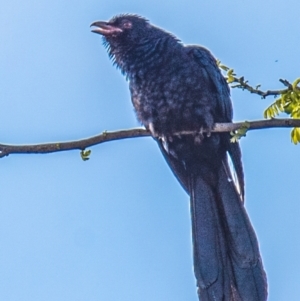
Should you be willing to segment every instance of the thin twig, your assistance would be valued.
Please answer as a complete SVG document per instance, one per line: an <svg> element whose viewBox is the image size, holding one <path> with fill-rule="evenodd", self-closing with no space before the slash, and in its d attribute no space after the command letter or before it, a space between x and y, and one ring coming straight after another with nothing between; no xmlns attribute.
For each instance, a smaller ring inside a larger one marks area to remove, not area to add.
<svg viewBox="0 0 300 301"><path fill-rule="evenodd" d="M257 94L261 96L262 98L266 98L268 96L277 96L286 93L291 90L292 90L292 84L288 82L289 81L283 79L279 79L279 81L287 87L286 89L278 90L271 90L263 91L259 89L258 88L258 87L255 88L249 85L247 80L246 82L244 78L245 77L238 78L233 76L232 84L233 83L239 83L236 85L230 86L233 88L239 88L244 90L248 90L251 93Z"/></svg>

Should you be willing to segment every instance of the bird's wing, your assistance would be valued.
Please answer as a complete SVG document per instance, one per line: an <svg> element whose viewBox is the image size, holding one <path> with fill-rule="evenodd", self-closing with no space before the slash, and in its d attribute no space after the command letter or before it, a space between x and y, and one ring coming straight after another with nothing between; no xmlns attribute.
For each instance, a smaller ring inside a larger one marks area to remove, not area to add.
<svg viewBox="0 0 300 301"><path fill-rule="evenodd" d="M216 60L210 52L210 51L203 47L196 45L185 46L185 47L189 55L193 56L195 61L203 68L207 71L208 75L216 90L217 104L220 119L215 122L232 122L233 115L233 111L232 104L230 97L230 92L229 87L218 66ZM241 198L244 199L244 176L243 167L241 159L241 152L240 148L239 143L230 143L230 136L228 133L225 140L226 148L231 158L238 181L238 189L240 192Z"/></svg>
<svg viewBox="0 0 300 301"><path fill-rule="evenodd" d="M216 61L216 60L210 52L210 51L203 47L196 45L185 46L185 47L189 54L193 56L195 61L203 68L207 71L209 77L216 89L217 101L217 105L219 110L219 114L222 119L218 122L231 122L233 115L232 103L231 103L229 87L225 79L221 73Z"/></svg>
<svg viewBox="0 0 300 301"><path fill-rule="evenodd" d="M190 194L189 190L189 186L187 173L185 168L183 164L176 158L171 154L170 154L168 150L164 144L162 138L155 138L162 153L167 163L170 167L174 174L176 178L182 186L187 193Z"/></svg>

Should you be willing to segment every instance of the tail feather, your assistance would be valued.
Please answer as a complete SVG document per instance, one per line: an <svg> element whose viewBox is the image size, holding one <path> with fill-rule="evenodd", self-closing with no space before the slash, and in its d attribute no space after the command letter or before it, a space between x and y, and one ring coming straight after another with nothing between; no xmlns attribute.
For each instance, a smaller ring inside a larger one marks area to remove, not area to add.
<svg viewBox="0 0 300 301"><path fill-rule="evenodd" d="M219 170L213 173L213 179L207 177L200 173L196 174L190 176L190 190L194 256L194 268L201 301L265 301L267 298L267 286L266 277L261 261L257 239L240 197L232 181L228 177L225 169L225 165L220 164Z"/></svg>
<svg viewBox="0 0 300 301"><path fill-rule="evenodd" d="M194 266L196 278L197 278L199 286L204 289L210 286L218 280L220 269L220 250L222 250L222 246L220 246L220 239L218 239L218 225L214 200L214 196L210 188L203 178L195 176L191 181L191 205L192 227L193 235L194 257L194 261L198 263ZM199 196L201 196L201 201L199 201Z"/></svg>
<svg viewBox="0 0 300 301"><path fill-rule="evenodd" d="M224 215L224 227L226 231L225 233L228 244L230 244L230 250L231 254L241 267L250 267L256 265L259 257L260 257L257 239L247 214L238 194L237 193L233 183L228 178L223 166L220 167L218 177L218 187L217 196L219 200L219 210L222 215Z"/></svg>

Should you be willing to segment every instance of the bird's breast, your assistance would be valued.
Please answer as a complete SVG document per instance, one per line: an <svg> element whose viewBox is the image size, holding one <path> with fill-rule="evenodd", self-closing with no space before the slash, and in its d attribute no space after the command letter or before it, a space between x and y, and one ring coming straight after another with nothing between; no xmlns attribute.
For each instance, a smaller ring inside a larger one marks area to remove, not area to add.
<svg viewBox="0 0 300 301"><path fill-rule="evenodd" d="M211 113L213 93L209 93L209 85L204 83L196 72L191 68L176 66L166 66L159 68L155 71L146 73L140 73L130 78L130 89L132 101L138 118L148 129L151 123L156 131L161 134L177 132L183 130L198 130L202 127L210 127L213 123Z"/></svg>

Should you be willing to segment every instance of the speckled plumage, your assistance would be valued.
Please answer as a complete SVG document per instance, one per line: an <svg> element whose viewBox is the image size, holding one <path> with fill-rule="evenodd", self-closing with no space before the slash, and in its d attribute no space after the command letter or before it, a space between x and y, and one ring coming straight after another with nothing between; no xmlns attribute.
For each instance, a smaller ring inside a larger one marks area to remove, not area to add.
<svg viewBox="0 0 300 301"><path fill-rule="evenodd" d="M228 133L221 133L186 135L173 135L181 131L201 131L201 129L212 129L214 122L232 122L232 108L228 85L218 69L215 59L207 49L199 46L185 46L173 35L152 25L145 19L136 15L119 15L107 22L96 22L92 24L97 27L93 31L102 34L110 57L126 76L129 81L132 102L139 120L153 135L172 170L191 198L191 208L194 255L194 269L201 301L265 301L267 297L267 283L259 252L258 242L242 202L244 191L243 170L239 145L230 143ZM227 151L231 156L238 178L241 194L238 193L231 176L227 160Z"/></svg>

